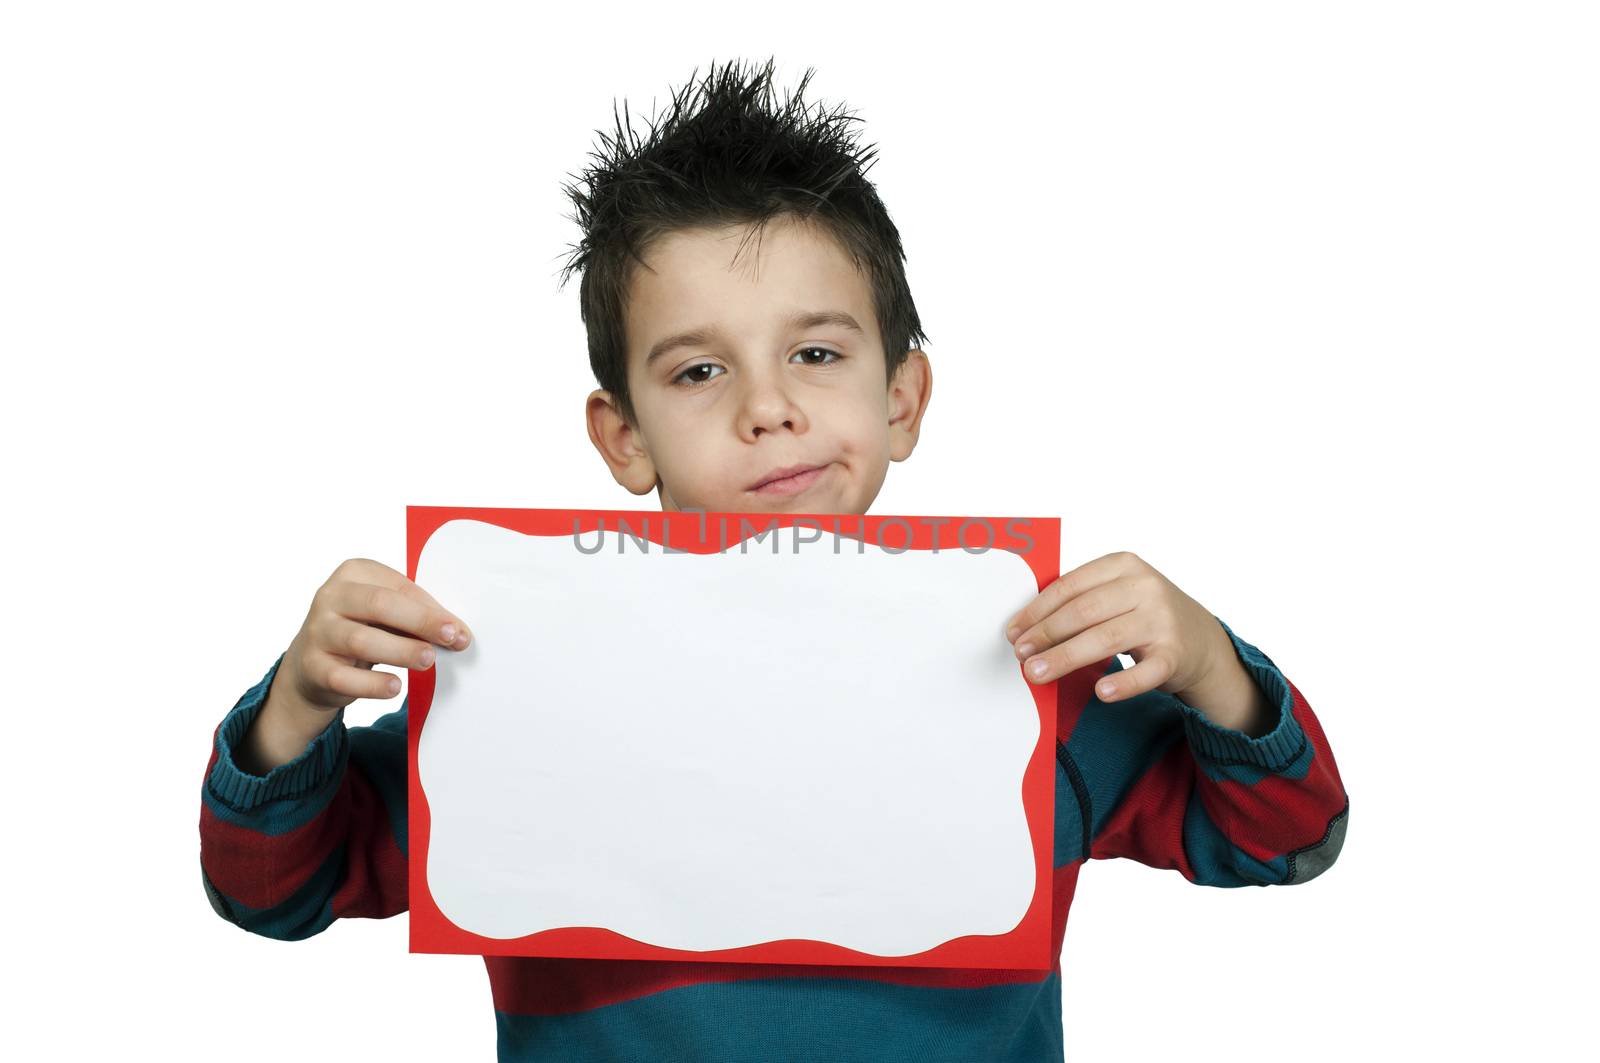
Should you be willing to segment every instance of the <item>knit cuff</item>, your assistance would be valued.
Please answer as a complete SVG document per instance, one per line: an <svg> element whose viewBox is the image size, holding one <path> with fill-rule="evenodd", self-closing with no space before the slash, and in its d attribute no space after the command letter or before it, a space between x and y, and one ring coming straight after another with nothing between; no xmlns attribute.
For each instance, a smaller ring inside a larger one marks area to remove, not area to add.
<svg viewBox="0 0 1600 1063"><path fill-rule="evenodd" d="M216 760L209 778L209 786L214 796L236 811L247 812L273 800L303 798L341 779L348 755L348 741L343 708L334 713L328 726L294 759L272 769L265 775L250 774L237 766L232 753L262 708L285 654L281 654L263 678L244 694L224 719L216 734Z"/></svg>
<svg viewBox="0 0 1600 1063"><path fill-rule="evenodd" d="M1288 682L1276 665L1256 647L1240 639L1226 623L1216 618L1233 644L1237 657L1278 716L1274 727L1265 735L1254 738L1239 730L1221 727L1199 710L1180 701L1186 735L1195 754L1217 765L1251 765L1273 773L1283 771L1299 758L1305 747L1304 734L1292 711L1293 698Z"/></svg>

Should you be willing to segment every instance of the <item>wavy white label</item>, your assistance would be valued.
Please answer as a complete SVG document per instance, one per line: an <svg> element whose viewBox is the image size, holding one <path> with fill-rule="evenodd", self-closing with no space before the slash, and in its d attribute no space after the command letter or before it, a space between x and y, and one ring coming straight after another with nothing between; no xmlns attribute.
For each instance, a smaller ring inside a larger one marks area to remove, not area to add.
<svg viewBox="0 0 1600 1063"><path fill-rule="evenodd" d="M1025 560L1009 551L887 551L826 535L816 542L767 541L708 555L618 549L614 532L593 556L579 552L572 536L532 536L477 521L455 519L433 532L418 560L417 583L471 626L476 641L464 653L440 652L435 693L420 740L418 770L432 816L426 878L442 913L463 930L502 940L559 927L601 927L659 947L709 951L800 937L881 956L908 956L965 934L1006 934L1019 924L1033 896L1036 869L1022 799L1023 773L1039 738L1039 712L1000 626L1038 592Z"/></svg>

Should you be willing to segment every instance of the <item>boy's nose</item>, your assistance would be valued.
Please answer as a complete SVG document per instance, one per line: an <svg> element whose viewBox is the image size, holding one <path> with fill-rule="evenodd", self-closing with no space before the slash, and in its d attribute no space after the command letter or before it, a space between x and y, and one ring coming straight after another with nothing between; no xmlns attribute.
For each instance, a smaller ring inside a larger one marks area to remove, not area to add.
<svg viewBox="0 0 1600 1063"><path fill-rule="evenodd" d="M801 409L782 388L775 384L752 384L744 401L741 413L741 434L753 439L758 434L785 428L793 432L803 432L808 425Z"/></svg>

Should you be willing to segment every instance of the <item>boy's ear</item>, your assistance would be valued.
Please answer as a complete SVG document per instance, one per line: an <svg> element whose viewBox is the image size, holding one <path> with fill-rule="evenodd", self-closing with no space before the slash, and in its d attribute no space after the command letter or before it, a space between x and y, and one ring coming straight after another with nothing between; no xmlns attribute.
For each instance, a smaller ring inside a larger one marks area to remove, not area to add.
<svg viewBox="0 0 1600 1063"><path fill-rule="evenodd" d="M932 376L930 364L925 353L919 349L911 349L889 385L888 398L891 461L901 461L910 456L917 442L921 421L931 397Z"/></svg>
<svg viewBox="0 0 1600 1063"><path fill-rule="evenodd" d="M621 413L619 400L609 391L597 390L588 395L585 412L589 437L618 483L635 495L645 494L655 489L658 483L656 470L637 428L629 424Z"/></svg>

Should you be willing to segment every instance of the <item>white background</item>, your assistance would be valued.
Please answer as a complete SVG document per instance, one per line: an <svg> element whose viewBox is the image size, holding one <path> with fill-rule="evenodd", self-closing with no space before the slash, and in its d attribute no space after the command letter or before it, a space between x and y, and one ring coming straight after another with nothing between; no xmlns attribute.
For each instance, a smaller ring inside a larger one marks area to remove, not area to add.
<svg viewBox="0 0 1600 1063"><path fill-rule="evenodd" d="M162 1058L493 1058L495 1024L481 959L406 954L406 918L342 923L293 945L243 934L210 911L197 868L199 792L213 727L294 635L315 589L343 558L366 555L403 570L405 504L650 508L613 483L582 429L588 369L574 280L558 293L555 271L577 233L558 183L579 169L617 99L645 114L707 61L775 56L783 86L814 65L811 98L848 104L882 157L871 173L903 235L936 380L919 450L892 472L872 512L1062 516L1066 566L1132 549L1269 654L1306 694L1326 729L1354 807L1344 854L1325 876L1297 888L1210 890L1124 860L1086 867L1065 936L1064 1005L1068 1057L1222 1060L1267 1053L1321 1060L1412 1050L1459 1058L1571 1058L1592 1049L1576 1015L1592 998L1594 848L1593 361L1600 347L1596 17L1589 4L1464 3L984 5L947 15L844 4L563 7L322 3L268 5L11 3L0 17L0 333L6 481L9 969L23 973L10 1028L44 1057L157 1047ZM351 705L348 722L367 723L399 699Z"/></svg>

